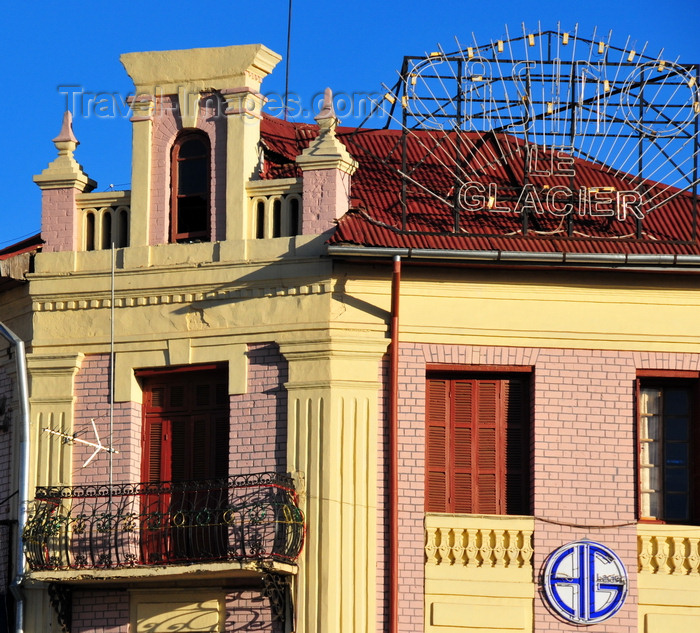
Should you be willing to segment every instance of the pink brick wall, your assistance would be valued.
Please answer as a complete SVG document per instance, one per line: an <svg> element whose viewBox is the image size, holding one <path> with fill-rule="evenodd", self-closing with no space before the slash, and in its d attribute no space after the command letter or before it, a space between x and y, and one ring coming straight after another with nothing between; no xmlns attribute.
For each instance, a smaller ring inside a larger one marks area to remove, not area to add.
<svg viewBox="0 0 700 633"><path fill-rule="evenodd" d="M156 99L153 120L151 156L152 160L151 208L149 234L149 245L165 244L169 242L170 222L169 218L170 208L171 148L178 133L183 129L177 109L178 100L176 96L163 96ZM211 144L212 160L211 174L212 236L213 241L225 239L225 199L226 161L226 118L220 96L213 94L204 96L200 101L200 110L197 128L207 133Z"/></svg>
<svg viewBox="0 0 700 633"><path fill-rule="evenodd" d="M76 399L74 425L74 432L83 440L95 442L95 435L90 421L94 419L100 439L105 446L109 445L110 416L109 411L109 354L86 356L75 380L75 393ZM113 430L112 446L120 453L112 455L113 483L141 482L141 432L142 420L140 403L114 403ZM89 465L83 469L82 465L95 450L81 443L75 443L73 449L73 485L82 485L96 483L104 484L109 481L110 455L102 450Z"/></svg>
<svg viewBox="0 0 700 633"><path fill-rule="evenodd" d="M278 346L272 343L250 345L248 351L248 393L231 396L231 419L230 440L231 474L265 471L286 472L287 395L283 385L287 380L287 365L279 350Z"/></svg>
<svg viewBox="0 0 700 633"><path fill-rule="evenodd" d="M321 170L308 170L303 172L303 187L302 234L319 234L335 227L335 221L349 209L350 186L351 178L348 174L336 169L323 169Z"/></svg>
<svg viewBox="0 0 700 633"><path fill-rule="evenodd" d="M64 189L49 189L42 191L42 217L41 236L45 243L42 249L47 252L70 251L78 249L78 219L76 209L76 195L80 192L72 187Z"/></svg>
<svg viewBox="0 0 700 633"><path fill-rule="evenodd" d="M224 630L228 632L241 631L259 631L271 633L282 633L283 629L280 622L274 618L270 606L270 600L258 590L245 590L229 593L226 597L226 617Z"/></svg>
<svg viewBox="0 0 700 633"><path fill-rule="evenodd" d="M72 633L129 633L129 594L125 591L74 591L72 602Z"/></svg>
<svg viewBox="0 0 700 633"><path fill-rule="evenodd" d="M630 633L637 630L635 504L636 500L635 453L634 383L637 369L700 369L700 355L664 353L409 344L402 344L400 358L399 396L400 560L400 629L403 633L423 631L425 386L426 364L532 366L533 410L533 512L536 519L533 567L538 578L549 552L568 542L584 538L600 541L616 551L627 567L630 578L630 594L623 608L611 620L588 629L597 633ZM378 628L385 629L386 595L384 546L386 542L385 514L380 511L378 525L380 557L378 579L379 605ZM535 601L535 632L577 630L554 617L539 594ZM385 471L386 435L380 433L380 473ZM386 502L386 479L380 477L379 503Z"/></svg>

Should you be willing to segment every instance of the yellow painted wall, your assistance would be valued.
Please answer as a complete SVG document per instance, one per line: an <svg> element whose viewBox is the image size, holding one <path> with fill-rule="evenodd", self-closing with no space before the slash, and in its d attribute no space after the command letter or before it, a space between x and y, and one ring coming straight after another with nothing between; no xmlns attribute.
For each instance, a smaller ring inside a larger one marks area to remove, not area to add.
<svg viewBox="0 0 700 633"><path fill-rule="evenodd" d="M700 321L697 316L700 305L700 278L675 274L642 275L635 273L539 270L535 271L428 268L417 269L405 262L402 271L400 328L402 341L458 344L693 352L700 352ZM348 300L334 304L333 318L342 323L366 322L381 323L389 307L390 262L383 266L363 267L346 266L338 270L336 286L341 283Z"/></svg>

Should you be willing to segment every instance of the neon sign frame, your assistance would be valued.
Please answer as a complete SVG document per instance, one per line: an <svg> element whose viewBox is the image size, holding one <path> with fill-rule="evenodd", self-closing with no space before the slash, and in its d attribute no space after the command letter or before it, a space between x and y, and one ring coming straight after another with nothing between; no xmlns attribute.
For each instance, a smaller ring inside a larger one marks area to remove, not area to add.
<svg viewBox="0 0 700 633"><path fill-rule="evenodd" d="M551 553L546 562L543 577L543 587L547 601L554 611L567 621L580 625L589 625L604 621L614 616L623 607L628 591L628 576L625 566L615 552L600 543L587 540L582 540L566 544Z"/></svg>
<svg viewBox="0 0 700 633"><path fill-rule="evenodd" d="M511 37L506 26L504 38L479 44L474 36L467 46L455 38L458 49L405 57L396 85L386 88L384 101L376 104L388 115L387 125L401 128L401 146L395 152L392 166L400 182L400 225L394 228L402 233L431 233L410 227L415 199L432 197L433 203L453 216L450 234L505 236L502 232L478 229L468 221L470 214L509 216L510 235L537 234L538 220L563 219L556 231L541 231L571 237L581 233L581 224L599 224L610 237L646 237L645 217L677 198L692 211L692 234L672 237L671 241L695 241L700 177L700 64L684 64L648 53L648 44L639 45L629 38L621 48L613 45L611 32L601 38L595 29L590 40L579 36L577 25L572 31L557 30L528 32L523 24L522 35ZM518 171L506 185L489 175L500 170ZM429 163L445 173L439 178L424 177ZM590 183L590 173L597 169L601 181ZM585 168L588 174L586 183L579 172Z"/></svg>

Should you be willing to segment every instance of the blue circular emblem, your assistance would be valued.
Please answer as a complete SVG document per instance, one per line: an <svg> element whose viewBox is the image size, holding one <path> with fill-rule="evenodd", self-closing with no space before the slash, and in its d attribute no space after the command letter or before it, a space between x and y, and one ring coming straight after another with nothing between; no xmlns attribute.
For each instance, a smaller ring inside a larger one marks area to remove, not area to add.
<svg viewBox="0 0 700 633"><path fill-rule="evenodd" d="M557 613L572 623L586 625L603 621L613 616L622 606L627 596L628 582L627 571L618 556L611 550L602 544L587 540L581 540L562 546L550 555L545 566L543 583L548 602Z"/></svg>

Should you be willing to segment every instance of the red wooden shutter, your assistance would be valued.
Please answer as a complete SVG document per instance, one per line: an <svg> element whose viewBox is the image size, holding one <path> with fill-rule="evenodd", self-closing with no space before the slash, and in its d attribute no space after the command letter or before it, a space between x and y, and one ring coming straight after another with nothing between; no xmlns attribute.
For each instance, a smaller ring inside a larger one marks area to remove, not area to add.
<svg viewBox="0 0 700 633"><path fill-rule="evenodd" d="M153 420L149 421L147 433L145 436L144 458L144 472L146 475L146 480L150 482L162 481L162 468L163 424L161 420Z"/></svg>
<svg viewBox="0 0 700 633"><path fill-rule="evenodd" d="M208 369L200 371L171 372L146 380L144 388L143 475L147 481L174 481L222 478L228 475L229 416L228 379L225 371Z"/></svg>
<svg viewBox="0 0 700 633"><path fill-rule="evenodd" d="M460 380L452 382L450 391L451 399L451 436L448 444L452 465L450 476L448 482L449 503L446 511L460 513L471 513L473 505L473 487L472 483L473 469L472 447L474 434L472 409L474 401L473 382Z"/></svg>
<svg viewBox="0 0 700 633"><path fill-rule="evenodd" d="M471 512L487 514L497 514L502 513L500 493L500 489L503 453L502 449L499 409L500 381L488 380L490 381L476 381L478 398L475 404L477 439L472 448L476 467L472 481L477 491L477 501Z"/></svg>
<svg viewBox="0 0 700 633"><path fill-rule="evenodd" d="M427 380L426 451L426 493L425 507L427 512L481 513L486 514L527 514L529 509L529 465L530 461L528 381L521 378L465 378L445 379L435 377Z"/></svg>
<svg viewBox="0 0 700 633"><path fill-rule="evenodd" d="M440 380L430 380L427 384L427 389L426 464L425 507L426 512L448 512L446 504L447 500L446 493L448 465L447 460L446 434L448 394L446 381Z"/></svg>

